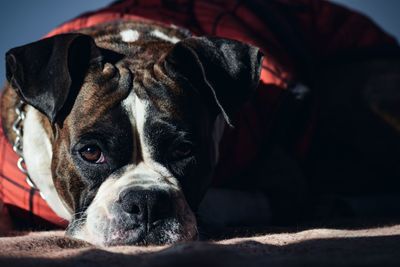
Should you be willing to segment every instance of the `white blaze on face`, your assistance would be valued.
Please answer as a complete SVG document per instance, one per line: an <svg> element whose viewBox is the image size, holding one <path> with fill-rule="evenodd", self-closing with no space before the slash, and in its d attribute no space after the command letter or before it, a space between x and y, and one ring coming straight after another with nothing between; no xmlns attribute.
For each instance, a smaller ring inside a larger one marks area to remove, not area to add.
<svg viewBox="0 0 400 267"><path fill-rule="evenodd" d="M128 29L120 32L120 34L122 41L127 42L134 42L138 40L140 36L139 32L136 30Z"/></svg>
<svg viewBox="0 0 400 267"><path fill-rule="evenodd" d="M148 103L144 100L142 100L132 91L128 96L122 103L123 108L127 111L129 117L133 128L133 133L139 135L134 137L134 146L140 146L141 156L143 163L150 167L150 168L164 177L171 177L171 178L168 182L173 184L177 186L177 182L175 178L172 178L172 175L165 167L154 161L151 157L152 152L153 148L151 146L145 138L145 134L144 129L147 116L149 116L148 111ZM133 157L135 162L136 150L139 148L135 148L133 152L134 153ZM135 140L139 140L140 144L135 144Z"/></svg>

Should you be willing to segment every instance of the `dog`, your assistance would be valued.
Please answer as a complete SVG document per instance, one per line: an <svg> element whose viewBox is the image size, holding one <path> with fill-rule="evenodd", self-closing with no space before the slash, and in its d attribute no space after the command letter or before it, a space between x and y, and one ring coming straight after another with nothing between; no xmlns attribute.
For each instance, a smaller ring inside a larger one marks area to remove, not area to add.
<svg viewBox="0 0 400 267"><path fill-rule="evenodd" d="M248 103L252 96L262 97L257 92L262 86L264 59L260 48L244 42L222 37L196 36L182 27L151 20L125 19L120 20L108 19L104 22L73 30L66 30L72 24L60 26L63 32L29 44L11 49L6 55L7 85L2 96L2 123L7 140L19 150L30 182L43 196L53 211L68 222L67 235L99 245L143 244L163 244L196 239L199 233L196 212L206 214L205 224L219 216L225 221L223 200L219 200L221 193L238 224L253 221L267 223L270 219L270 209L277 213L296 213L297 205L306 190L299 162L286 153L287 144L301 146L307 127L314 127L315 121L303 120L295 130L296 138L289 138L285 132L288 128L280 122L272 144L268 141L266 156L251 152L242 153L238 165L246 163L251 167L248 173L239 173L245 177L260 177L253 180L242 179L228 190L208 190L216 183L214 178L221 160L221 146L229 147L237 144L223 144L230 132L242 129L250 132L257 128L251 120L245 127L238 125L237 113L251 117L254 106ZM280 120L292 123L285 112L294 108L294 115L313 117L315 104L310 105L309 88L301 83L289 84L286 91L280 90L286 97L278 112ZM270 165L269 173L279 169L279 185L260 169L266 161ZM277 204L266 197L264 188L270 188L272 194L283 200ZM111 7L118 8L134 5L131 1L121 1ZM258 186L255 181L261 181L262 190L251 190ZM250 187L249 193L236 193L246 187ZM247 207L254 207L255 212L246 212ZM262 101L257 107L267 108ZM391 114L377 105L378 110ZM272 86L268 94L277 88Z"/></svg>

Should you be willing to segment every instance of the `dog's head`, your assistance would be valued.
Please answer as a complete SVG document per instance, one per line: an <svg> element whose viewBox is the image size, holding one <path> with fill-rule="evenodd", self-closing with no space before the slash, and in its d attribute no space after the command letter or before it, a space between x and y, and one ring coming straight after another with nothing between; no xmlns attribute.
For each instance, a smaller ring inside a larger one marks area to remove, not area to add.
<svg viewBox="0 0 400 267"><path fill-rule="evenodd" d="M93 243L105 245L126 244L160 244L196 238L197 233L194 213L210 182L212 172L217 160L218 145L215 124L221 118L230 124L233 113L242 105L258 85L262 55L257 48L237 41L219 38L197 37L183 39L175 44L157 39L146 38L130 44L118 43L105 47L98 44L88 34L72 33L56 36L10 50L6 56L8 81L24 101L46 115L51 126L52 159L51 164L52 179L60 198L73 216L68 229L69 234Z"/></svg>

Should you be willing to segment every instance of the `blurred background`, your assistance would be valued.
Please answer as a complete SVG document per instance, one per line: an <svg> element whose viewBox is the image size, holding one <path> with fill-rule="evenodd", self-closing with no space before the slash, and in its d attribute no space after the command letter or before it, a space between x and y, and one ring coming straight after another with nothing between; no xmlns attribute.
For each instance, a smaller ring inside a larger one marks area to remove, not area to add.
<svg viewBox="0 0 400 267"><path fill-rule="evenodd" d="M1 39L0 46L0 86L4 83L5 79L3 54L10 48L28 43L38 39L60 24L86 11L94 10L113 2L112 0L71 0L65 1L43 0L28 1L26 0L14 0L10 1L0 1L0 21L1 19L0 28ZM332 0L335 2L363 13L371 17L382 27L389 33L395 36L400 40L400 21L399 17L400 5L400 0L386 0L382 1L376 0Z"/></svg>

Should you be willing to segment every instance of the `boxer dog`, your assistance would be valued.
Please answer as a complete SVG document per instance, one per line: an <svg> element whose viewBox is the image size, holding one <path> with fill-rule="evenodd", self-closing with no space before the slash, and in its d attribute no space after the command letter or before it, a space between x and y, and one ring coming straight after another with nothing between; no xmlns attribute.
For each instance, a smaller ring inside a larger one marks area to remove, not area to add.
<svg viewBox="0 0 400 267"><path fill-rule="evenodd" d="M218 146L224 127L231 124L231 117L252 94L259 82L262 56L258 48L238 41L214 37L191 37L186 31L143 22L120 21L99 25L76 32L58 35L12 49L6 55L6 73L9 84L3 94L3 123L8 140L14 140L15 136L11 128L15 115L12 111L20 100L27 104L25 108L26 116L23 127L23 155L29 175L58 215L70 221L67 231L68 235L100 245L143 244L162 244L194 239L198 234L194 212L210 183L212 172L218 160Z"/></svg>

